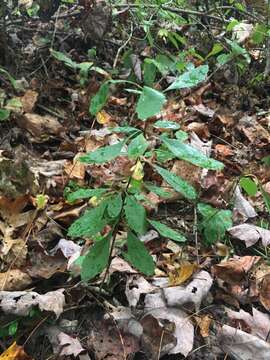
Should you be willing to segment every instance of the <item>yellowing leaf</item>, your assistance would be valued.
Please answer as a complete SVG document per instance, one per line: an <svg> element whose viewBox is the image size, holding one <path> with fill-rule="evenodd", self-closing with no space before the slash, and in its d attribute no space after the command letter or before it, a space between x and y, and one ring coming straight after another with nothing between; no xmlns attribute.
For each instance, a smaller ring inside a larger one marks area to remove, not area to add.
<svg viewBox="0 0 270 360"><path fill-rule="evenodd" d="M132 178L138 181L141 181L143 179L144 175L143 166L141 162L139 160L131 169L132 172L133 170L132 177Z"/></svg>
<svg viewBox="0 0 270 360"><path fill-rule="evenodd" d="M170 285L174 286L183 284L184 282L190 278L197 267L197 265L196 264L192 264L187 261L183 262L180 268L170 273L169 274L169 281Z"/></svg>
<svg viewBox="0 0 270 360"><path fill-rule="evenodd" d="M23 347L16 344L16 342L14 342L9 348L0 355L0 360L31 360L32 358L25 353Z"/></svg>
<svg viewBox="0 0 270 360"><path fill-rule="evenodd" d="M106 124L110 122L111 118L111 117L106 111L102 110L101 111L97 113L96 118L97 118L97 122L100 124Z"/></svg>
<svg viewBox="0 0 270 360"><path fill-rule="evenodd" d="M48 195L40 194L38 194L34 199L34 203L36 207L39 210L41 210L45 209L46 206L49 199Z"/></svg>

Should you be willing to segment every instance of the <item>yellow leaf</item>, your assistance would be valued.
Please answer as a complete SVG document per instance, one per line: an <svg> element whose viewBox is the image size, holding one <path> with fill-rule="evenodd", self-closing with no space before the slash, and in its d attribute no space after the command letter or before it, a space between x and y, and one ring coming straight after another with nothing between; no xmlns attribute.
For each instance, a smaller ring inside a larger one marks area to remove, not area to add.
<svg viewBox="0 0 270 360"><path fill-rule="evenodd" d="M106 124L110 122L111 118L111 117L106 111L102 110L98 113L97 112L96 119L97 117L97 122L100 124Z"/></svg>
<svg viewBox="0 0 270 360"><path fill-rule="evenodd" d="M196 264L192 264L187 261L183 262L180 268L173 271L169 273L169 284L173 286L179 285L182 284L191 277L197 266Z"/></svg>
<svg viewBox="0 0 270 360"><path fill-rule="evenodd" d="M11 346L0 355L0 360L33 360L32 358L25 353L23 347L16 344L16 342L14 342Z"/></svg>
<svg viewBox="0 0 270 360"><path fill-rule="evenodd" d="M134 165L131 169L132 172L133 170L132 177L132 178L138 181L141 181L143 179L144 175L143 166L141 162L139 161L138 161L135 166Z"/></svg>

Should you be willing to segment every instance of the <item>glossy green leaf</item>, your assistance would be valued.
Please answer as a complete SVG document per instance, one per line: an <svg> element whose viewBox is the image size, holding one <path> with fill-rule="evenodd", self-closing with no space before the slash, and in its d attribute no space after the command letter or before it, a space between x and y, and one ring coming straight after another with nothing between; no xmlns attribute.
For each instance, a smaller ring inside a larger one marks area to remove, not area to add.
<svg viewBox="0 0 270 360"><path fill-rule="evenodd" d="M127 126L121 126L123 127L118 127L110 128L111 131L115 133L133 134L139 133L138 134L142 131L141 130L133 127Z"/></svg>
<svg viewBox="0 0 270 360"><path fill-rule="evenodd" d="M175 122L172 121L160 120L154 123L154 125L155 128L165 129L174 130L178 130L180 127L180 125Z"/></svg>
<svg viewBox="0 0 270 360"><path fill-rule="evenodd" d="M187 182L177 175L163 168L158 166L154 166L157 172L161 175L164 180L178 192L188 199L193 200L197 199L197 194L195 188Z"/></svg>
<svg viewBox="0 0 270 360"><path fill-rule="evenodd" d="M172 229L166 225L158 221L150 220L148 218L148 222L158 231L160 235L166 238L168 238L178 242L184 242L187 240L184 235Z"/></svg>
<svg viewBox="0 0 270 360"><path fill-rule="evenodd" d="M136 159L139 157L144 154L148 147L148 143L145 138L143 134L140 134L131 141L128 147L128 157L131 159Z"/></svg>
<svg viewBox="0 0 270 360"><path fill-rule="evenodd" d="M161 110L166 101L166 97L160 92L156 90L146 86L144 86L138 102L136 107L136 111L140 120L145 120L159 113L160 113Z"/></svg>
<svg viewBox="0 0 270 360"><path fill-rule="evenodd" d="M125 257L126 257L129 262L137 269L143 273L148 276L150 276L154 274L155 266L152 256L149 254L143 242L138 239L133 233L129 232L128 235L127 239L128 251Z"/></svg>
<svg viewBox="0 0 270 360"><path fill-rule="evenodd" d="M113 145L102 147L81 157L80 156L80 161L84 163L89 163L100 164L108 162L114 159L119 156L123 147L125 142L123 141Z"/></svg>
<svg viewBox="0 0 270 360"><path fill-rule="evenodd" d="M81 266L81 278L84 282L92 279L104 270L108 264L109 259L110 247L110 237L105 237L102 239L97 241L93 244L88 252L84 257Z"/></svg>
<svg viewBox="0 0 270 360"><path fill-rule="evenodd" d="M0 121L4 121L8 119L10 115L10 111L6 109L0 109Z"/></svg>
<svg viewBox="0 0 270 360"><path fill-rule="evenodd" d="M108 99L109 95L109 82L104 82L100 87L98 91L95 95L91 100L90 102L89 111L91 115L95 115L102 110L102 109L105 105Z"/></svg>
<svg viewBox="0 0 270 360"><path fill-rule="evenodd" d="M177 89L190 88L196 86L201 82L205 80L207 76L209 68L208 65L202 65L195 68L195 67L187 71L179 76L165 91Z"/></svg>
<svg viewBox="0 0 270 360"><path fill-rule="evenodd" d="M175 137L182 142L185 142L188 138L189 136L187 132L180 130L175 133Z"/></svg>
<svg viewBox="0 0 270 360"><path fill-rule="evenodd" d="M145 85L150 87L153 86L156 76L156 67L153 63L148 61L148 59L145 59L143 66L144 82Z"/></svg>
<svg viewBox="0 0 270 360"><path fill-rule="evenodd" d="M144 208L141 204L137 202L134 196L127 195L125 204L124 208L127 222L130 228L140 235L144 234L146 231L146 212Z"/></svg>
<svg viewBox="0 0 270 360"><path fill-rule="evenodd" d="M216 209L209 205L204 203L198 203L198 212L202 215L203 219L199 227L203 232L204 236L204 240L207 245L210 245L222 240L225 236L226 230L233 226L232 217L232 212L229 210L222 210Z"/></svg>
<svg viewBox="0 0 270 360"><path fill-rule="evenodd" d="M222 170L225 166L220 162L216 160L210 158L205 155L201 152L195 148L178 140L169 139L165 138L161 138L164 143L173 154L178 158L189 162L197 166L213 170Z"/></svg>
<svg viewBox="0 0 270 360"><path fill-rule="evenodd" d="M242 189L244 189L246 193L250 196L255 196L258 190L257 185L250 177L242 177L239 183Z"/></svg>
<svg viewBox="0 0 270 360"><path fill-rule="evenodd" d="M115 218L119 216L121 212L122 208L123 201L122 200L122 196L120 192L119 194L115 195L111 198L109 200L107 210L108 214L111 218Z"/></svg>
<svg viewBox="0 0 270 360"><path fill-rule="evenodd" d="M78 200L90 198L94 196L99 197L108 191L108 189L98 188L96 189L79 189L67 195L67 201L72 203L73 202Z"/></svg>
<svg viewBox="0 0 270 360"><path fill-rule="evenodd" d="M103 229L107 223L107 219L104 216L105 211L107 206L107 202L103 201L100 205L94 208L86 210L84 214L74 222L71 225L68 230L68 236L73 237L90 237L95 235Z"/></svg>

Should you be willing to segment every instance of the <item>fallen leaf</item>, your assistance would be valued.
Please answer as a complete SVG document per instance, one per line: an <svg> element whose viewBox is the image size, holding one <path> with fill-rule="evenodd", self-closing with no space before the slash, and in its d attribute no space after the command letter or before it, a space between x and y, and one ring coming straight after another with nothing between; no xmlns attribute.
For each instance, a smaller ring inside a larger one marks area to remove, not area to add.
<svg viewBox="0 0 270 360"><path fill-rule="evenodd" d="M169 273L169 281L170 285L174 286L183 284L186 281L192 276L197 267L197 266L194 262L193 264L187 261L186 261L182 263L179 269L176 269Z"/></svg>
<svg viewBox="0 0 270 360"><path fill-rule="evenodd" d="M35 91L31 90L27 90L24 95L24 96L20 98L21 104L22 102L23 111L27 113L32 113L38 98L38 93Z"/></svg>
<svg viewBox="0 0 270 360"><path fill-rule="evenodd" d="M165 298L169 306L174 307L179 307L185 304L189 303L193 303L197 312L200 308L201 302L208 294L213 282L212 278L208 272L202 270L194 276L192 281L185 287L180 286L165 288L163 290Z"/></svg>
<svg viewBox="0 0 270 360"><path fill-rule="evenodd" d="M216 145L215 146L215 150L218 155L224 157L228 157L233 155L234 153L232 149L227 145L222 144L218 144Z"/></svg>
<svg viewBox="0 0 270 360"><path fill-rule="evenodd" d="M0 360L32 360L32 358L30 356L26 354L23 347L16 344L16 342L14 342L11 346L0 355Z"/></svg>
<svg viewBox="0 0 270 360"><path fill-rule="evenodd" d="M206 117L213 118L215 114L215 111L207 107L203 104L201 104L193 106L194 109L202 115Z"/></svg>
<svg viewBox="0 0 270 360"><path fill-rule="evenodd" d="M270 230L265 229L254 225L245 223L245 224L238 225L228 229L228 232L235 238L244 241L247 247L249 247L253 245L259 241L260 239L262 242L263 246L267 247L270 243Z"/></svg>
<svg viewBox="0 0 270 360"><path fill-rule="evenodd" d="M59 354L61 356L68 356L72 355L75 357L76 357L83 352L85 352L85 350L81 345L80 341L76 338L74 338L62 332L60 332L57 337L58 339L61 350Z"/></svg>
<svg viewBox="0 0 270 360"><path fill-rule="evenodd" d="M156 288L147 281L143 277L139 277L135 275L133 275L127 280L125 293L128 301L129 302L129 306L134 307L136 306L140 299L141 294L146 294L156 289Z"/></svg>
<svg viewBox="0 0 270 360"><path fill-rule="evenodd" d="M260 301L265 308L266 309L269 311L270 311L270 274L266 274L261 280L259 286L259 297Z"/></svg>
<svg viewBox="0 0 270 360"><path fill-rule="evenodd" d="M209 336L210 326L212 322L212 320L210 316L208 315L204 315L200 316L195 316L195 319L198 326L200 330L200 333L203 338L205 338Z"/></svg>
<svg viewBox="0 0 270 360"><path fill-rule="evenodd" d="M240 258L234 258L227 261L222 262L213 266L213 271L214 275L229 284L239 284L244 279L246 275L252 268L261 258L257 256L245 256Z"/></svg>
<svg viewBox="0 0 270 360"><path fill-rule="evenodd" d="M233 27L232 33L233 39L237 41L240 44L244 43L245 41L249 39L253 31L254 26L251 24L243 22L240 22Z"/></svg>
<svg viewBox="0 0 270 360"><path fill-rule="evenodd" d="M270 350L270 344L260 339L256 336L247 333L230 326L224 325L219 332L217 337L219 345L224 352L225 353L234 358L240 359L242 360L261 359L261 360L269 358Z"/></svg>
<svg viewBox="0 0 270 360"><path fill-rule="evenodd" d="M57 289L59 290L49 292L41 295L35 292L29 291L15 291L11 292L7 291L0 291L0 307L3 312L8 314L12 314L22 316L28 316L31 309L38 305L41 311L47 311L55 313L57 319L63 311L65 303L64 289Z"/></svg>
<svg viewBox="0 0 270 360"><path fill-rule="evenodd" d="M60 135L63 131L63 127L56 118L49 115L42 116L37 114L30 113L26 113L17 119L18 126L24 129L29 132L36 139L41 140L47 135Z"/></svg>
<svg viewBox="0 0 270 360"><path fill-rule="evenodd" d="M85 166L81 161L80 163L79 158L84 154L82 153L78 153L74 158L72 162L66 162L64 165L64 169L66 173L70 179L75 179L84 180L85 176Z"/></svg>
<svg viewBox="0 0 270 360"><path fill-rule="evenodd" d="M21 290L22 290L28 287L32 282L32 280L30 276L26 273L18 269L11 269L6 272L2 273L0 273L0 290L12 291Z"/></svg>
<svg viewBox="0 0 270 360"><path fill-rule="evenodd" d="M112 118L110 114L108 114L105 110L101 110L96 116L97 120L98 123L103 125L108 123L110 122Z"/></svg>
<svg viewBox="0 0 270 360"><path fill-rule="evenodd" d="M248 200L246 200L242 194L239 186L237 186L235 190L234 197L234 211L241 214L243 216L243 220L245 221L249 218L253 218L257 216L257 214L255 210Z"/></svg>

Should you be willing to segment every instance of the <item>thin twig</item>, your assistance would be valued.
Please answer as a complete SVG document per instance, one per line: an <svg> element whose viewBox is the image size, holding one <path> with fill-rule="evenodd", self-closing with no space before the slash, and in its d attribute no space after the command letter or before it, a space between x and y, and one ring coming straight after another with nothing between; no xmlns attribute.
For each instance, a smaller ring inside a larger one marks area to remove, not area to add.
<svg viewBox="0 0 270 360"><path fill-rule="evenodd" d="M131 28L130 33L128 38L125 42L125 43L120 46L117 52L113 65L113 69L115 69L117 65L117 64L121 51L125 48L132 38L133 32L133 24L131 24Z"/></svg>

